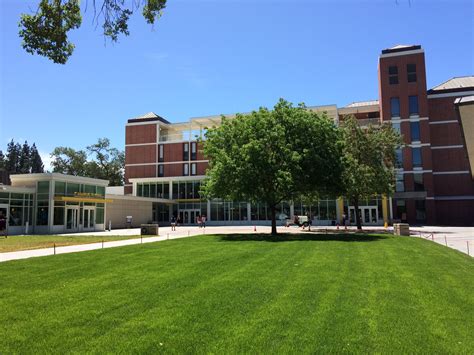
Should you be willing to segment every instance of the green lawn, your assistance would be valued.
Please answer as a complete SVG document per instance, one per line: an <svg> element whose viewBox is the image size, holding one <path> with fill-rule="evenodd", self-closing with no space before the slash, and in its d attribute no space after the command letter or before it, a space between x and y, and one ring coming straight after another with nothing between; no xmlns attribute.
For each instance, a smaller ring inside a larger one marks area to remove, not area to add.
<svg viewBox="0 0 474 355"><path fill-rule="evenodd" d="M131 352L210 353L342 353L474 353L474 263L468 256L420 238L381 236L313 236L302 234L273 241L268 236L201 236L178 240L0 263L0 353Z"/></svg>
<svg viewBox="0 0 474 355"><path fill-rule="evenodd" d="M127 239L140 238L140 235L132 236L108 235L99 236L75 235L66 236L50 235L29 235L27 236L8 236L8 238L0 237L0 252L9 252L23 250L46 248L52 248L56 243L56 246L63 246L83 244L94 243L105 241L123 240Z"/></svg>

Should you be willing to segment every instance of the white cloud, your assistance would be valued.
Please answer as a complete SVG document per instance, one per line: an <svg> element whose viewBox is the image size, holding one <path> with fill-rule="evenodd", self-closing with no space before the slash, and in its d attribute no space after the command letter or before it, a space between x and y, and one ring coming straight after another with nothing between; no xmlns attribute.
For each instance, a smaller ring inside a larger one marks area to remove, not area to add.
<svg viewBox="0 0 474 355"><path fill-rule="evenodd" d="M39 151L39 154L41 158L44 165L44 171L52 171L52 168L51 163L53 159L50 157L50 153Z"/></svg>

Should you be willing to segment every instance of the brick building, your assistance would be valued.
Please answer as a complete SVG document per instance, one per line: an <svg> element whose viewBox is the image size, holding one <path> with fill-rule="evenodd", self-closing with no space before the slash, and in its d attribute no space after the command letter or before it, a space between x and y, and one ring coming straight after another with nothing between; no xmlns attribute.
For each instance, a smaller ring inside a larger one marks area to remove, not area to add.
<svg viewBox="0 0 474 355"><path fill-rule="evenodd" d="M383 50L379 58L378 78L379 86L379 100L353 103L339 108L334 105L309 107L310 110L324 112L337 122L347 115L355 115L361 125L376 124L388 121L403 135L406 146L398 152L398 164L395 196L389 199L377 198L368 201L360 207L363 223L368 225L400 220L416 223L456 225L474 225L473 134L473 113L474 101L468 98L474 94L474 76L454 78L431 89L427 90L424 50L418 45L395 47ZM170 204L153 203L153 219L162 222L167 222L172 214L180 216L184 223L193 223L197 214L206 215L211 223L266 223L269 219L265 205L239 201L201 200L198 193L200 182L204 177L207 161L200 151L196 138L202 137L207 127L219 125L221 116L215 116L192 118L183 123L172 123L152 112L143 116L128 120L126 127L126 142L125 193L146 197L168 199ZM320 200L316 205L309 206L297 201L282 203L278 212L281 219L300 214L312 214L315 224L330 224L340 220L344 212L353 222L355 211L343 198Z"/></svg>

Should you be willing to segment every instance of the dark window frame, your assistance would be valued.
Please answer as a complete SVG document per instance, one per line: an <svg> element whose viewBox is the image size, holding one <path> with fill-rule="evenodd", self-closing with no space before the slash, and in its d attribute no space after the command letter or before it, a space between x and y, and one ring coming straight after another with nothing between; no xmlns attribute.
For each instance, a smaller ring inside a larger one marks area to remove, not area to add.
<svg viewBox="0 0 474 355"><path fill-rule="evenodd" d="M415 167L422 167L423 163L422 152L422 148L420 147L412 147L412 166ZM418 160L419 157L419 162L414 160ZM415 159L416 158L418 159Z"/></svg>
<svg viewBox="0 0 474 355"><path fill-rule="evenodd" d="M163 162L164 160L164 146L163 144L159 144L158 149L158 162Z"/></svg>
<svg viewBox="0 0 474 355"><path fill-rule="evenodd" d="M415 116L419 115L419 107L418 96L416 95L411 95L408 97L409 105L409 116Z"/></svg>
<svg viewBox="0 0 474 355"><path fill-rule="evenodd" d="M189 163L184 163L183 166L183 176L189 176Z"/></svg>
<svg viewBox="0 0 474 355"><path fill-rule="evenodd" d="M390 100L390 109L391 117L400 117L400 101L399 97L391 97ZM397 102L398 106L398 115L394 115L394 102Z"/></svg>
<svg viewBox="0 0 474 355"><path fill-rule="evenodd" d="M410 133L411 141L421 141L421 130L420 121L412 121L414 122L410 122Z"/></svg>
<svg viewBox="0 0 474 355"><path fill-rule="evenodd" d="M185 161L189 160L189 144L190 143L186 142L184 143L183 144L183 161Z"/></svg>
<svg viewBox="0 0 474 355"><path fill-rule="evenodd" d="M191 160L196 160L197 158L197 142L191 142Z"/></svg>
<svg viewBox="0 0 474 355"><path fill-rule="evenodd" d="M158 167L158 177L164 177L164 166L163 164L159 164Z"/></svg>
<svg viewBox="0 0 474 355"><path fill-rule="evenodd" d="M407 64L407 81L410 82L416 82L417 80L416 68L416 64L412 64L414 63L410 64Z"/></svg>
<svg viewBox="0 0 474 355"><path fill-rule="evenodd" d="M389 79L389 84L391 85L395 85L399 83L398 76L398 66L390 66L388 67Z"/></svg>

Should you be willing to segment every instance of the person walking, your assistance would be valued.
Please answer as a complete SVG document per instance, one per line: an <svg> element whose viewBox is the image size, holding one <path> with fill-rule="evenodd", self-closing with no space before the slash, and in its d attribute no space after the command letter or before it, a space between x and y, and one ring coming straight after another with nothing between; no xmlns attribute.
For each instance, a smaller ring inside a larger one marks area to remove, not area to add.
<svg viewBox="0 0 474 355"><path fill-rule="evenodd" d="M201 221L202 223L202 227L205 228L206 226L206 215L202 215Z"/></svg>
<svg viewBox="0 0 474 355"><path fill-rule="evenodd" d="M175 216L173 215L171 219L171 229L172 231L176 231L176 225L177 221Z"/></svg>
<svg viewBox="0 0 474 355"><path fill-rule="evenodd" d="M202 226L202 218L199 214L196 219L197 219L197 223L199 228L203 227Z"/></svg>

